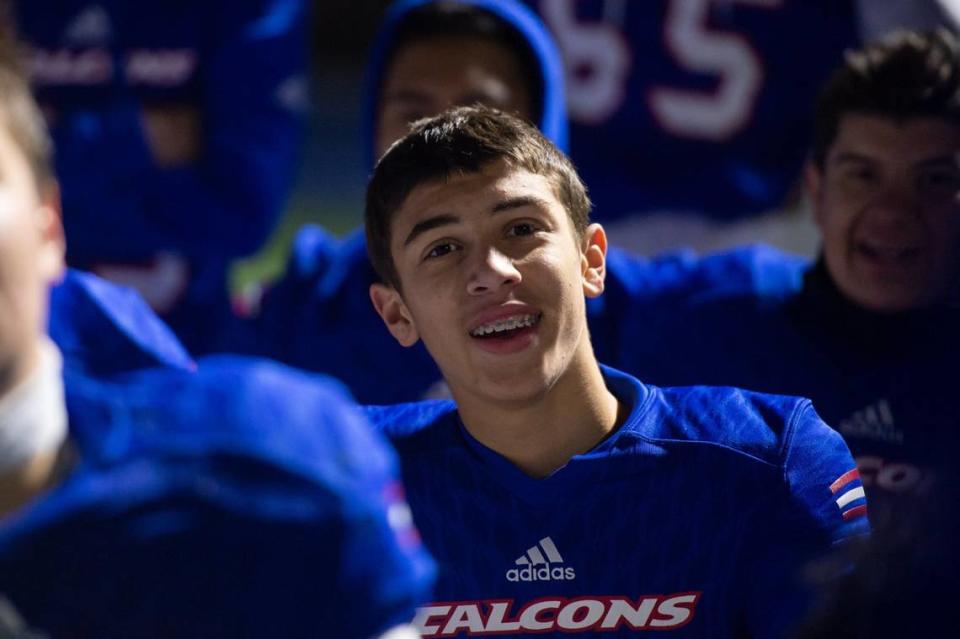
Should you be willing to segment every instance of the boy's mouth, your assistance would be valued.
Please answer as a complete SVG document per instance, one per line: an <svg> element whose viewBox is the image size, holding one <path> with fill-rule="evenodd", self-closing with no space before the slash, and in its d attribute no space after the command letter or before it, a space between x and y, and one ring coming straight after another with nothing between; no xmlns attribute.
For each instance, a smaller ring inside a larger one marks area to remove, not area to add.
<svg viewBox="0 0 960 639"><path fill-rule="evenodd" d="M481 325L471 330L469 333L473 338L486 339L508 338L533 327L540 321L542 314L538 313L536 314L518 314L498 319Z"/></svg>
<svg viewBox="0 0 960 639"><path fill-rule="evenodd" d="M914 246L886 245L863 241L857 243L856 249L860 256L864 258L869 262L878 266L892 267L905 266L911 264L921 256L921 248Z"/></svg>

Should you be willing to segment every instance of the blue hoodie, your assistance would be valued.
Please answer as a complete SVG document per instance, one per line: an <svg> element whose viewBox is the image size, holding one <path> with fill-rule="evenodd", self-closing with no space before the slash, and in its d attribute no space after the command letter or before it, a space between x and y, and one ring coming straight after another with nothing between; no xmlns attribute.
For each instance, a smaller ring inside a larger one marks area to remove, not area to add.
<svg viewBox="0 0 960 639"><path fill-rule="evenodd" d="M48 333L63 355L65 368L69 371L99 376L158 366L165 366L185 370L195 369L195 363L171 331L153 312L135 291L109 282L91 274L71 269L60 283L51 289L48 316Z"/></svg>
<svg viewBox="0 0 960 639"><path fill-rule="evenodd" d="M272 357L292 365L331 374L343 380L361 403L389 403L422 398L442 378L439 371L421 343L405 350L389 333L369 300L368 289L378 278L368 260L362 229L339 242L319 226L307 226L298 233L285 277L265 297L251 335L232 347ZM562 71L559 54L543 24L533 13L514 0L462 0L462 4L483 8L512 25L525 37L539 62L543 81L542 111L535 120L542 132L564 151L567 144L567 124ZM377 35L367 70L364 111L366 122L363 140L372 167L374 160L374 129L382 75L399 24L413 10L433 0L403 0L391 6Z"/></svg>

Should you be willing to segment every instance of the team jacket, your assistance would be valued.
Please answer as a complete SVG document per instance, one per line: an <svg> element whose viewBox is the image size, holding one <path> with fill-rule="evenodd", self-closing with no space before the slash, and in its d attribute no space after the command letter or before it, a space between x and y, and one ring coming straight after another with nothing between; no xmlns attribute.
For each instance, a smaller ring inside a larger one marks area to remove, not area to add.
<svg viewBox="0 0 960 639"><path fill-rule="evenodd" d="M341 386L267 362L221 357L201 361L195 372L169 367L103 377L67 373L66 384L71 441L77 456L52 492L0 522L0 589L30 625L54 636L129 637L372 637L412 618L414 605L427 596L433 569L414 528L397 477L395 456L342 394Z"/></svg>
<svg viewBox="0 0 960 639"><path fill-rule="evenodd" d="M425 636L566 635L633 637L639 633L683 629L682 637L783 637L805 611L813 585L800 576L837 546L868 531L863 489L850 454L839 435L821 421L807 400L756 394L728 388L662 389L642 384L628 375L604 368L607 386L630 411L624 423L609 437L544 479L533 479L473 438L463 426L452 402L438 401L370 409L371 418L396 445L414 518L440 568L434 602L420 608L416 619Z"/></svg>

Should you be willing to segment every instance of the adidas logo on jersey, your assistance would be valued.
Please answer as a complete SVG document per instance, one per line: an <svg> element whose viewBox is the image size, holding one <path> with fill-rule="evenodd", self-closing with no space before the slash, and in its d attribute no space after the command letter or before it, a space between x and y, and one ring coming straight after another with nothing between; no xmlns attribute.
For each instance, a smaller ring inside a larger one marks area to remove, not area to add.
<svg viewBox="0 0 960 639"><path fill-rule="evenodd" d="M905 434L895 426L893 414L888 401L884 399L880 400L857 411L847 418L840 421L839 430L844 436L876 440L894 444L903 444Z"/></svg>
<svg viewBox="0 0 960 639"><path fill-rule="evenodd" d="M506 575L507 580L513 582L558 581L567 581L575 579L575 572L573 568L563 566L564 561L556 546L550 537L545 537L529 549L514 562L518 567L507 570Z"/></svg>
<svg viewBox="0 0 960 639"><path fill-rule="evenodd" d="M99 5L92 5L82 10L67 26L64 34L67 41L74 46L102 45L106 43L112 38L113 28L110 17L105 9Z"/></svg>

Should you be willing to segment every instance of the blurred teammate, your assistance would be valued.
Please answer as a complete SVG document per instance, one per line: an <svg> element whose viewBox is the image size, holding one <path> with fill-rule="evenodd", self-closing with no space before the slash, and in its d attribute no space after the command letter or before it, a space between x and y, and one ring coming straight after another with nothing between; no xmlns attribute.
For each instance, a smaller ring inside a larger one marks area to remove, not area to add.
<svg viewBox="0 0 960 639"><path fill-rule="evenodd" d="M687 283L687 292L644 299L641 292L619 310L609 309L620 325L609 361L660 385L721 384L810 397L822 417L842 433L856 456L871 502L875 525L900 518L899 510L931 489L935 468L951 469L960 450L959 410L953 400L954 368L960 352L958 293L960 280L960 52L955 37L941 30L934 33L902 33L850 54L826 87L817 107L815 145L806 176L822 243L822 255L811 267L768 251L742 250L689 262L679 281ZM698 282L726 279L743 281L741 288L701 287Z"/></svg>
<svg viewBox="0 0 960 639"><path fill-rule="evenodd" d="M461 108L421 123L381 158L367 191L366 230L371 259L384 282L371 286L370 297L393 336L404 347L422 340L441 370L456 402L418 402L369 412L397 446L414 516L441 569L435 602L420 609L416 620L424 636L562 634L633 636L636 631L684 628L688 636L784 637L809 601L800 569L866 529L866 508L851 456L839 436L820 421L808 401L714 388L658 389L596 362L586 321L585 301L604 291L606 237L601 226L588 223L590 203L570 161L528 123L485 108Z"/></svg>
<svg viewBox="0 0 960 639"><path fill-rule="evenodd" d="M303 0L250 0L196 3L53 0L14 1L22 37L29 43L27 61L33 87L53 133L64 204L69 263L136 288L195 353L215 350L217 336L230 314L226 286L226 270L229 260L255 251L268 234L285 201L292 178L305 103L306 12Z"/></svg>
<svg viewBox="0 0 960 639"><path fill-rule="evenodd" d="M513 0L468 0L446 1L404 0L393 5L384 20L371 55L367 73L365 149L372 167L376 158L418 118L436 114L452 106L482 103L512 112L537 124L562 149L566 143L566 121L561 63L555 47L545 28L534 15ZM368 302L367 288L377 278L368 261L362 233L353 234L340 245L320 227L307 227L298 234L286 275L265 297L249 344L234 344L234 348L266 355L299 367L333 374L345 382L359 401L367 403L390 403L421 398L440 382L440 372L423 348L403 349L390 337Z"/></svg>
<svg viewBox="0 0 960 639"><path fill-rule="evenodd" d="M52 636L141 637L333 636L344 637L408 636L414 605L426 595L432 569L410 522L396 476L396 460L334 384L272 364L236 358L207 359L196 367L154 319L142 324L119 290L76 273L54 293L50 331L63 347L62 352L45 333L48 286L62 274L64 245L46 132L8 42L0 42L0 292L0 310L0 593L32 627Z"/></svg>

